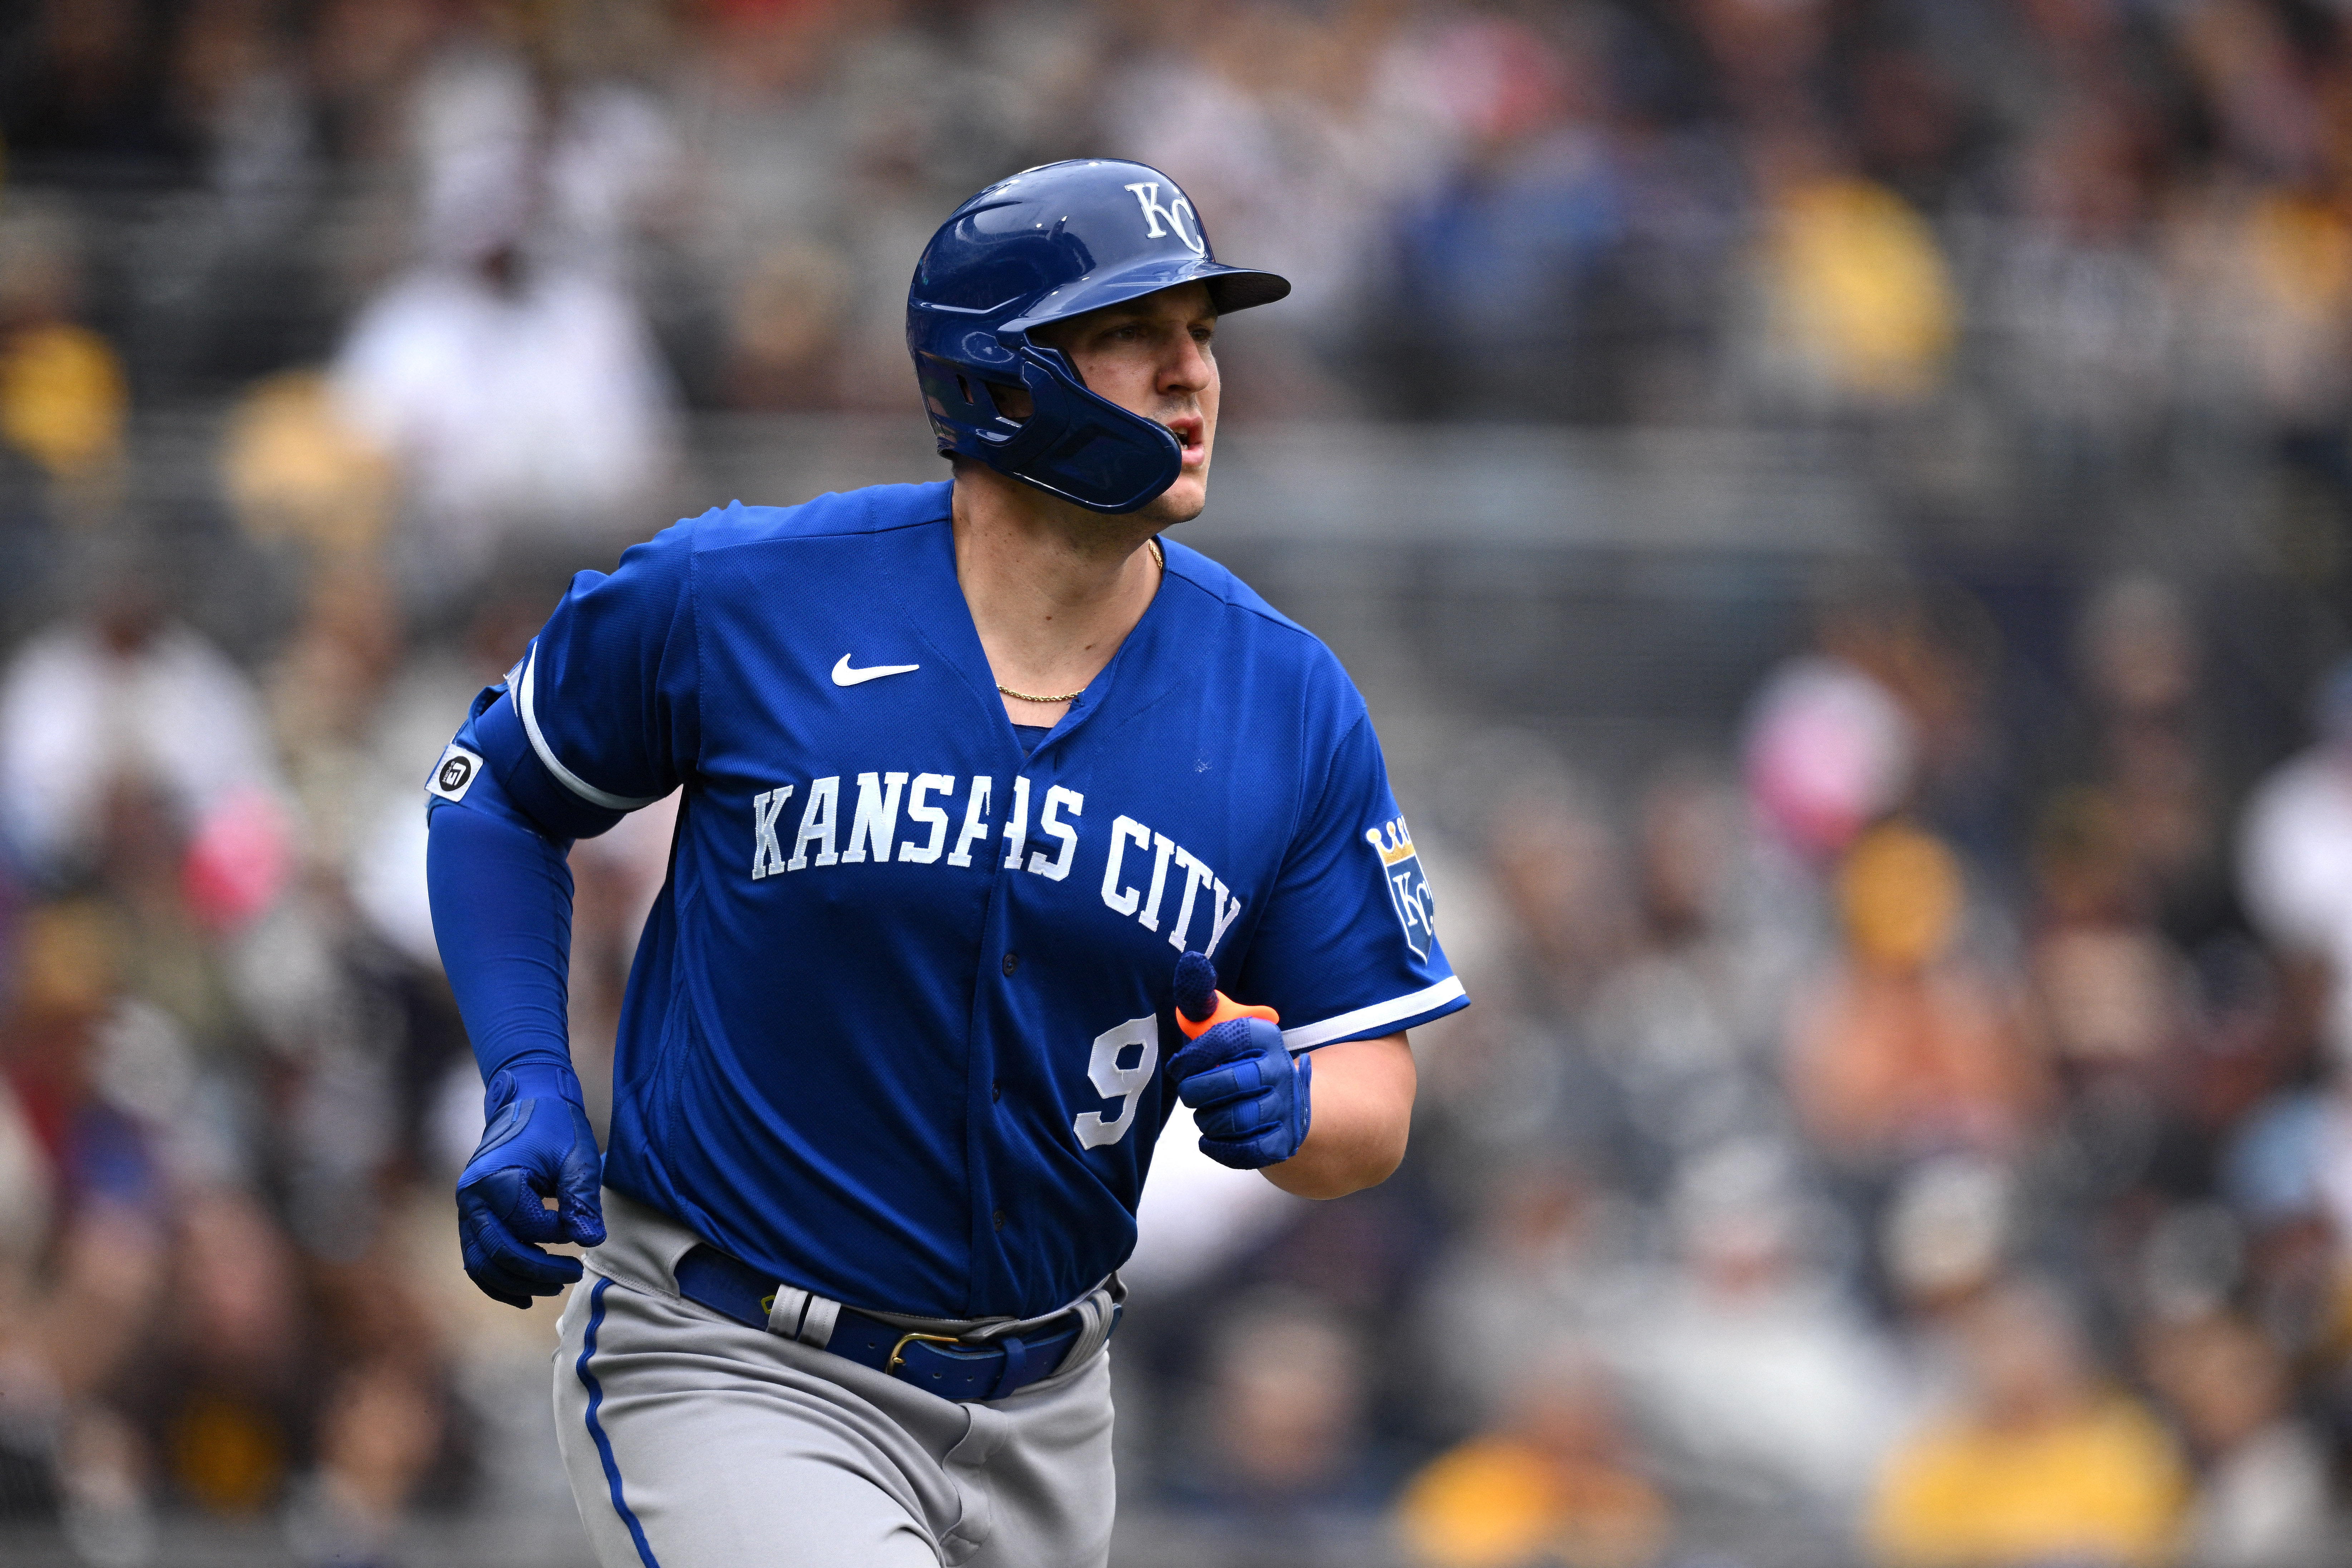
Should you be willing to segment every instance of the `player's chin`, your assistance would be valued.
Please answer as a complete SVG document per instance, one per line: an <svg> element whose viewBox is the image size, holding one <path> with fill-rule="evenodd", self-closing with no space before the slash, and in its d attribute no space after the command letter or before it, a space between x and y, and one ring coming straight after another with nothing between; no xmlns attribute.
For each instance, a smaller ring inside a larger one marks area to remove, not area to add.
<svg viewBox="0 0 2352 1568"><path fill-rule="evenodd" d="M1170 488L1139 510L1140 517L1163 528L1192 521L1204 510L1206 500L1206 481L1205 464L1196 468L1188 464L1186 469Z"/></svg>

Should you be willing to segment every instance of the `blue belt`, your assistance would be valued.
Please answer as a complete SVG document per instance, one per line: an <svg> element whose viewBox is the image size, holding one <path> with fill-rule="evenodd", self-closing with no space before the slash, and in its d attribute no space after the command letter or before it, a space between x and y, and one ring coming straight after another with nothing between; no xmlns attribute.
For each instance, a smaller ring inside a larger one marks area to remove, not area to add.
<svg viewBox="0 0 2352 1568"><path fill-rule="evenodd" d="M1084 1316L1075 1311L1067 1314L1071 1325L1041 1338L1007 1335L969 1343L952 1336L911 1332L844 1305L824 1350L952 1401L999 1400L1052 1374L1086 1328ZM678 1260L674 1272L680 1294L761 1332L770 1331L769 1306L774 1300L776 1283L734 1258L707 1245L698 1245Z"/></svg>

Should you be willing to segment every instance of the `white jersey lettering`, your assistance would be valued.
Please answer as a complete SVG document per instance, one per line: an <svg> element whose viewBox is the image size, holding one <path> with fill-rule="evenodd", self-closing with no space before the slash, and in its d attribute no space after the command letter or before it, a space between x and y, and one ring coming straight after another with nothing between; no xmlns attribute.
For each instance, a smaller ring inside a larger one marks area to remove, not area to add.
<svg viewBox="0 0 2352 1568"><path fill-rule="evenodd" d="M785 785L778 789L755 795L752 799L755 846L751 875L756 880L786 868L776 837L776 818L793 792L794 786Z"/></svg>
<svg viewBox="0 0 2352 1568"><path fill-rule="evenodd" d="M1048 788L1039 820L1040 834L1060 840L1061 849L1050 863L1042 849L1030 856L1027 869L1056 882L1066 879L1076 855L1078 834L1075 826L1061 821L1059 814L1064 808L1074 817L1083 814L1084 795L1056 784Z"/></svg>
<svg viewBox="0 0 2352 1568"><path fill-rule="evenodd" d="M796 872L811 864L807 847L814 842L822 846L813 863L820 868L835 865L838 859L835 849L839 779L837 775L814 780L795 838L795 853L785 868Z"/></svg>
<svg viewBox="0 0 2352 1568"><path fill-rule="evenodd" d="M1103 902L1117 913L1126 916L1135 915L1141 896L1134 888L1120 888L1126 844L1131 839L1139 847L1150 847L1151 838L1150 831L1129 816L1121 815L1115 818L1101 889Z"/></svg>
<svg viewBox="0 0 2352 1568"><path fill-rule="evenodd" d="M1029 779L1017 776L1013 781L1012 816L1003 835L1006 851L1001 865L1006 868L1019 868L1026 844L1029 794Z"/></svg>
<svg viewBox="0 0 2352 1568"><path fill-rule="evenodd" d="M1155 832L1152 837L1155 855L1152 875L1144 910L1138 918L1145 929L1157 931L1160 928L1159 917L1167 880L1167 870L1175 845L1168 837Z"/></svg>
<svg viewBox="0 0 2352 1568"><path fill-rule="evenodd" d="M882 775L868 772L858 774L858 795L847 850L840 857L843 863L865 863L870 845L877 863L887 863L891 858L901 792L908 775L904 772L891 772Z"/></svg>
<svg viewBox="0 0 2352 1568"><path fill-rule="evenodd" d="M992 793L992 780L987 775L974 775L971 780L970 795L964 820L953 849L947 857L949 866L961 868L968 867L972 864L971 846L990 832L986 818Z"/></svg>
<svg viewBox="0 0 2352 1568"><path fill-rule="evenodd" d="M1214 879L1209 868L1187 850L1179 847L1176 853L1177 863L1185 870L1185 879L1178 917L1170 935L1171 945L1181 952L1185 948L1195 905L1196 896L1203 882Z"/></svg>
<svg viewBox="0 0 2352 1568"><path fill-rule="evenodd" d="M929 864L940 860L949 826L948 814L940 807L926 804L924 797L932 793L952 795L955 781L951 775L926 773L914 776L908 795L907 814L910 825L928 824L930 827L930 837L919 847L911 840L900 846L898 857L900 862Z"/></svg>

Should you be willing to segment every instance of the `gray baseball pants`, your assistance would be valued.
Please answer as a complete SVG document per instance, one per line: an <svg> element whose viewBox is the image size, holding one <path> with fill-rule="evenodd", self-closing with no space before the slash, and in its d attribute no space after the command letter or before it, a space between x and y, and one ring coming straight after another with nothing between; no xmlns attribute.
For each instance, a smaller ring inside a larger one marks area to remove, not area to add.
<svg viewBox="0 0 2352 1568"><path fill-rule="evenodd" d="M1108 1351L1001 1401L954 1403L822 1350L747 1327L678 1296L672 1268L698 1238L663 1215L607 1189L604 1199L610 1240L593 1253L562 1317L553 1385L562 1453L586 1531L604 1568L1099 1568L1108 1561L1114 1502Z"/></svg>

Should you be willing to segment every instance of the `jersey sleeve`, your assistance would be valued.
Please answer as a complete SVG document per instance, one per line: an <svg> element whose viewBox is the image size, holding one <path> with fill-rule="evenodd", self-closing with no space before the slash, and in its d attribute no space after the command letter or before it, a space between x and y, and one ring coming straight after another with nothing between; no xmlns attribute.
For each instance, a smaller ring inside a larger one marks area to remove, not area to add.
<svg viewBox="0 0 2352 1568"><path fill-rule="evenodd" d="M1339 1041L1377 1037L1426 1023L1466 1005L1468 999L1434 935L1434 904L1405 820L1391 794L1377 737L1359 700L1352 721L1328 752L1328 767L1306 809L1231 994L1246 1002L1272 1005L1280 1016L1286 1044L1296 1053Z"/></svg>
<svg viewBox="0 0 2352 1568"><path fill-rule="evenodd" d="M484 762L521 816L552 839L593 837L676 788L692 769L698 743L691 570L691 521L628 550L614 573L582 572L495 697L470 718L467 727Z"/></svg>

